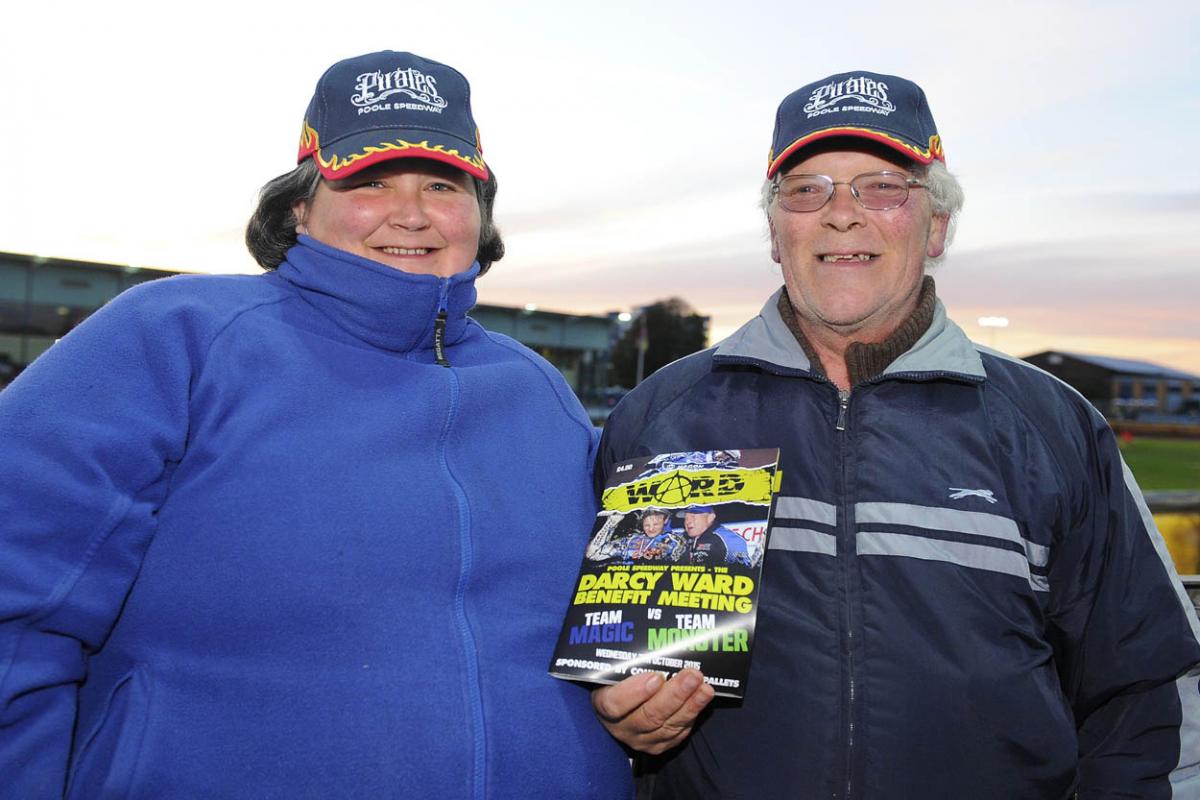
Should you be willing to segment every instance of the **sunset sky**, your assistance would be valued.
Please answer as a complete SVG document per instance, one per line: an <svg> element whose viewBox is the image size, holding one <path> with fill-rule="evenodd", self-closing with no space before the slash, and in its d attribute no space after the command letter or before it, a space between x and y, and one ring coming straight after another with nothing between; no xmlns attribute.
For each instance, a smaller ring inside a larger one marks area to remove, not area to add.
<svg viewBox="0 0 1200 800"><path fill-rule="evenodd" d="M0 139L7 162L0 202L0 250L189 271L254 272L240 235L261 184L292 167L303 113L319 74L335 59L379 49L409 50L456 66L469 78L486 158L499 177L498 218L509 253L480 283L480 301L584 313L624 310L675 295L711 317L717 339L754 314L780 281L757 202L777 103L798 86L842 70L863 69L906 76L923 85L967 199L956 240L936 278L951 315L977 340L1018 355L1050 348L1145 359L1200 374L1200 160L1194 157L1200 122L1200 6L1193 1L940 3L932 13L907 3L688 2L352 4L214 2L176 7L120 1L109 3L22 4L7 11L0 37ZM1004 315L1010 327L986 331L975 324L982 315Z"/></svg>

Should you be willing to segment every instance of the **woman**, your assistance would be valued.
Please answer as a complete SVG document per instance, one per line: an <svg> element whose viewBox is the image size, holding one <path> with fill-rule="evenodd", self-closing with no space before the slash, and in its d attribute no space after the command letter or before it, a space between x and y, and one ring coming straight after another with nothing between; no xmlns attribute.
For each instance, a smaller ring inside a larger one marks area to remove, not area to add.
<svg viewBox="0 0 1200 800"><path fill-rule="evenodd" d="M135 287L99 311L30 366L0 400L0 797L144 798L627 797L631 792L623 753L592 718L586 689L549 678L545 670L593 512L588 471L593 440L587 418L559 374L529 350L470 321L474 279L504 252L491 218L496 182L481 155L465 78L447 66L406 53L382 52L338 62L322 76L305 119L298 169L266 185L246 238L266 275L177 277Z"/></svg>

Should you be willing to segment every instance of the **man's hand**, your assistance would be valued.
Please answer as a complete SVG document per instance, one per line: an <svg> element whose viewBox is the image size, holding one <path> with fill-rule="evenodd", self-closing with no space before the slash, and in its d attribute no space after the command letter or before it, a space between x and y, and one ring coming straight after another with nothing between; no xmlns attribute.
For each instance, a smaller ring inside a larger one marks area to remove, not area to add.
<svg viewBox="0 0 1200 800"><path fill-rule="evenodd" d="M670 681L664 681L661 674L653 672L630 677L615 685L602 687L592 692L592 704L598 718L614 738L636 750L651 754L660 754L680 744L689 734L697 716L712 700L715 691L704 681L701 673L693 669L686 669L674 675Z"/></svg>

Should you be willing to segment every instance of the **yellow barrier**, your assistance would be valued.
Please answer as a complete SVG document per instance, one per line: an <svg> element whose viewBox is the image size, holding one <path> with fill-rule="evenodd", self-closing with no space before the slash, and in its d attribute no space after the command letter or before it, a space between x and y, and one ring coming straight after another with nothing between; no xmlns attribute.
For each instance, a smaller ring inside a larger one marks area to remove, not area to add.
<svg viewBox="0 0 1200 800"><path fill-rule="evenodd" d="M1200 513L1163 512L1154 514L1154 520L1165 541L1178 573L1182 575L1200 575Z"/></svg>

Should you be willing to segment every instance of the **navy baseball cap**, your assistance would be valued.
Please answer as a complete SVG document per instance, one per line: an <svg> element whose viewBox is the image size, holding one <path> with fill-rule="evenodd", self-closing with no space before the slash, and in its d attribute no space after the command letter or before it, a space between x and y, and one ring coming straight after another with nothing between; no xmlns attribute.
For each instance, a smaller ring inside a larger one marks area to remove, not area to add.
<svg viewBox="0 0 1200 800"><path fill-rule="evenodd" d="M411 157L429 158L449 164L485 181L489 174L470 106L470 88L465 76L449 66L407 52L383 51L343 60L330 67L321 77L305 115L297 160L298 164L311 155L325 179L341 179L375 163L396 158Z"/></svg>
<svg viewBox="0 0 1200 800"><path fill-rule="evenodd" d="M928 164L935 160L945 161L941 140L923 90L916 84L903 78L863 71L836 74L803 87L787 96L778 107L771 150L769 154L767 177L771 178L788 158L806 145L830 137L857 137L879 142L892 148L913 161Z"/></svg>
<svg viewBox="0 0 1200 800"><path fill-rule="evenodd" d="M682 510L681 514L694 513L715 513L714 507L711 505L690 505Z"/></svg>

